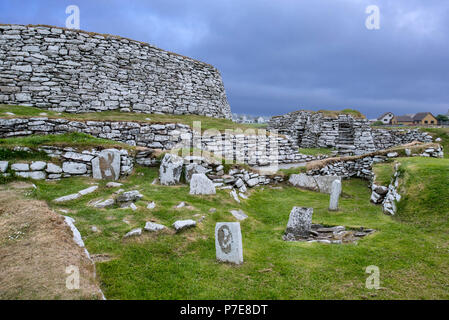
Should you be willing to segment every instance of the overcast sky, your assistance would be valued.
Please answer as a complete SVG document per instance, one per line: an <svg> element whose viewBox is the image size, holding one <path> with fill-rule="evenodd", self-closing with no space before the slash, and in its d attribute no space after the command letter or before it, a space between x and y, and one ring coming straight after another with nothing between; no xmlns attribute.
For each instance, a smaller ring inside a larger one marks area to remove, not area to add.
<svg viewBox="0 0 449 320"><path fill-rule="evenodd" d="M373 118L386 111L402 114L428 110L436 114L449 112L449 0L218 0L149 0L145 1L121 0L42 0L36 1L14 0L0 0L0 23L65 25L67 5L76 4L80 9L80 24L82 30L114 34L150 43L158 47L212 64L221 72L232 112L259 115L277 115L300 109L312 110L354 108ZM380 30L368 30L364 24L369 15L364 11L368 5L377 5L380 10Z"/></svg>

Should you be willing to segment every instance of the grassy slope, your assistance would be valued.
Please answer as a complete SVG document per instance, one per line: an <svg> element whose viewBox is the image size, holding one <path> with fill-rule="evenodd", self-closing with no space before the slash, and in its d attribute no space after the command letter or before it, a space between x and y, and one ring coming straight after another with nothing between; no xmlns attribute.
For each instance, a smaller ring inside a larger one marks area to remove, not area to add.
<svg viewBox="0 0 449 320"><path fill-rule="evenodd" d="M96 265L107 299L327 299L449 298L449 273L448 226L444 225L431 232L413 223L406 223L382 214L380 207L369 203L370 192L365 181L356 179L344 181L341 211L332 214L327 211L329 196L285 186L281 190L268 188L254 190L250 198L240 205L234 202L226 191L221 191L215 196L189 196L187 186L167 187L150 184L157 175L157 169L137 168L137 172L124 182L126 190L139 189L146 197L137 203L139 208L135 213L128 209L97 210L86 206L87 201L111 195L112 190L104 188L104 182L100 182L99 191L65 205L51 206L70 209L91 254L110 254L114 259ZM380 230L376 234L362 240L356 245L333 245L283 242L281 238L292 206L310 206L315 208L313 221L330 225L363 226ZM216 221L234 221L228 210L242 208L250 217L241 223L242 229L245 263L240 266L217 263L215 259L214 230ZM145 221L152 219L168 226L177 219L193 217L197 212L207 217L198 227L179 234L162 233L158 235L145 233L140 239L122 240L123 234L135 227L143 227ZM86 178L74 178L53 182L36 182L35 197L48 200L77 191L93 182ZM365 288L365 268L370 265L379 265L382 290L370 291ZM179 201L186 201L196 209L172 209ZM155 201L158 205L153 211L145 209L147 201ZM102 233L95 233L90 230L92 225L99 227ZM218 208L216 213L208 213L210 207ZM121 220L129 220L130 226Z"/></svg>
<svg viewBox="0 0 449 320"><path fill-rule="evenodd" d="M155 114L127 113L116 111L108 111L77 114L71 113L61 113L33 107L5 105L0 105L0 118L28 117L37 117L41 116L40 114L45 113L47 117L64 118L71 120L78 120L83 121L87 120L106 121L135 121L153 123L183 123L192 126L194 121L201 121L201 130L214 129L222 131L226 129L240 129L244 131L248 129L257 129L265 127L265 125L251 124L241 124L235 123L230 120L214 118L204 116L192 115ZM8 115L7 112L15 114L13 115Z"/></svg>
<svg viewBox="0 0 449 320"><path fill-rule="evenodd" d="M375 174L376 178L375 182L377 185L388 186L391 182L392 177L394 173L394 162L387 162L385 163L378 163L373 166L373 171Z"/></svg>
<svg viewBox="0 0 449 320"><path fill-rule="evenodd" d="M331 155L333 150L335 149L327 148L301 148L297 151L300 153L306 155L318 156L319 155Z"/></svg>
<svg viewBox="0 0 449 320"><path fill-rule="evenodd" d="M24 137L5 138L0 140L0 147L11 148L17 146L21 146L35 148L46 145L47 146L72 147L74 148L87 149L94 147L120 148L129 150L134 148L126 144L106 139L97 138L87 134L75 132L71 133L48 135L32 135Z"/></svg>

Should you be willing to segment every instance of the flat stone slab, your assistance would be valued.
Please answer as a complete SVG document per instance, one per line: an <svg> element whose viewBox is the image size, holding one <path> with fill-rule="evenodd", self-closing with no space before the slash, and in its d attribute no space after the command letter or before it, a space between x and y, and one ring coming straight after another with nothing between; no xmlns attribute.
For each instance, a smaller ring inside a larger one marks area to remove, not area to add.
<svg viewBox="0 0 449 320"><path fill-rule="evenodd" d="M93 186L79 191L78 193L72 194L58 198L53 200L55 202L63 202L77 199L83 196L84 195L89 194L97 190L98 188L98 186Z"/></svg>
<svg viewBox="0 0 449 320"><path fill-rule="evenodd" d="M113 206L115 202L114 199L106 199L108 200L104 200L96 201L97 202L93 203L93 207L98 208L107 208Z"/></svg>
<svg viewBox="0 0 449 320"><path fill-rule="evenodd" d="M146 222L144 229L144 230L152 232L154 232L162 230L166 228L164 225L159 224L151 222Z"/></svg>
<svg viewBox="0 0 449 320"><path fill-rule="evenodd" d="M174 223L173 222L173 226L177 233L183 230L188 228L195 227L196 225L196 221L192 220L188 219L190 220L179 220Z"/></svg>
<svg viewBox="0 0 449 320"><path fill-rule="evenodd" d="M106 179L115 180L119 179L120 174L121 158L121 154L119 150L115 149L108 149L100 151L100 154L91 161L92 167L92 174L94 179Z"/></svg>
<svg viewBox="0 0 449 320"><path fill-rule="evenodd" d="M242 221L248 218L248 216L241 210L231 210L230 212L237 220Z"/></svg>
<svg viewBox="0 0 449 320"><path fill-rule="evenodd" d="M143 198L143 195L137 190L132 190L134 191L129 191L121 193L116 199L117 202L126 202L135 201L139 200Z"/></svg>
<svg viewBox="0 0 449 320"><path fill-rule="evenodd" d="M124 238L127 238L136 236L140 236L142 234L142 230L141 228L137 228L132 230L131 231L126 234L125 234Z"/></svg>
<svg viewBox="0 0 449 320"><path fill-rule="evenodd" d="M192 175L190 183L190 194L193 195L211 195L216 194L215 186L212 180L211 180L203 173L196 173Z"/></svg>
<svg viewBox="0 0 449 320"><path fill-rule="evenodd" d="M220 222L216 224L215 231L216 260L223 262L227 262L237 264L243 264L243 255L242 238L240 226L240 222Z"/></svg>

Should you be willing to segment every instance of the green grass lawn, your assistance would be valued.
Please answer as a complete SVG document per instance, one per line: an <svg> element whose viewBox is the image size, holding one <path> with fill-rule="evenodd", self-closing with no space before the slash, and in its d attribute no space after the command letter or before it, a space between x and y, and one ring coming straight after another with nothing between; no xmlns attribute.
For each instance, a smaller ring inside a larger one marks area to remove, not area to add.
<svg viewBox="0 0 449 320"><path fill-rule="evenodd" d="M83 113L78 114L63 112L56 112L40 108L22 106L4 105L0 104L0 118L6 118L29 117L40 117L44 113L46 117L53 118L63 118L71 120L75 120L84 121L88 120L99 121L135 121L149 123L179 123L186 124L192 127L194 121L201 121L201 130L215 129L221 131L228 129L240 129L243 131L250 129L256 130L265 128L267 124L239 124L226 119L221 119L203 116L193 115L156 114L136 113L130 113L115 111L110 111ZM8 113L13 113L13 115L7 114Z"/></svg>
<svg viewBox="0 0 449 320"><path fill-rule="evenodd" d="M130 150L134 148L129 145L111 140L94 137L90 135L82 133L73 132L73 133L42 135L33 135L22 137L16 137L0 139L0 148L12 148L16 146L35 148L42 146L47 146L70 147L81 149L87 149L95 147L112 148L118 148Z"/></svg>
<svg viewBox="0 0 449 320"><path fill-rule="evenodd" d="M327 148L299 148L298 152L305 155L309 155L316 156L323 155L330 156L334 150L335 149Z"/></svg>
<svg viewBox="0 0 449 320"><path fill-rule="evenodd" d="M238 204L232 200L227 191L219 190L216 196L191 196L187 185L168 187L150 184L157 175L157 169L137 167L135 174L123 181L125 190L139 189L145 198L136 203L139 209L134 212L129 209L93 209L86 205L89 201L110 196L114 190L105 188L105 182L101 182L97 192L65 204L49 204L55 209L67 209L74 218L90 253L110 255L111 260L97 263L97 270L102 289L108 299L390 299L449 299L449 227L447 223L449 191L447 176L449 167L448 160L416 158L417 163L403 161L404 168L410 171L410 181L404 171L404 185L412 195L405 197L397 218L383 215L380 207L369 203L370 193L367 180L353 179L344 181L340 212L328 212L329 195L301 190L285 185L281 189L261 188L254 189L249 199ZM362 226L377 229L376 233L361 240L357 244L337 245L284 242L282 237L292 206L308 206L314 208L313 222L329 225ZM234 221L230 209L241 209L250 217L241 223L244 253L244 264L239 266L218 263L215 258L214 229L216 222ZM123 235L135 227L142 227L150 219L169 226L177 219L195 218L196 213L207 217L195 228L176 234L170 231L154 234L145 233L139 238L123 240ZM49 201L89 186L94 181L87 178L70 178L55 182L36 181L37 189L31 196ZM423 187L438 188L438 197L415 198L412 179L425 179L427 174L432 174ZM373 264L380 268L381 290L369 290L364 287L367 275L364 268ZM173 209L181 201L185 201L194 208ZM434 187L432 183L438 174L447 179ZM152 210L146 209L146 203L155 200L157 207ZM430 165L419 170L420 161L428 160ZM100 229L99 234L90 230L94 225ZM209 208L217 208L216 213L209 213ZM407 218L419 214L419 219ZM445 197L437 206L435 202ZM432 221L447 221L436 224Z"/></svg>
<svg viewBox="0 0 449 320"><path fill-rule="evenodd" d="M384 186L388 186L391 182L392 177L394 173L394 162L388 162L384 163L378 163L373 165L373 171L375 174L375 184Z"/></svg>

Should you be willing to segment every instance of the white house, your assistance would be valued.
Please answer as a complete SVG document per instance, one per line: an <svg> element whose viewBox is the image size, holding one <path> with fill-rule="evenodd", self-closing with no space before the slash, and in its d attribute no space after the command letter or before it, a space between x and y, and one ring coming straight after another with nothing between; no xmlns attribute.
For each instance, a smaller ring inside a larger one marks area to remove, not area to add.
<svg viewBox="0 0 449 320"><path fill-rule="evenodd" d="M385 113L376 120L383 122L381 123L385 124L391 124L393 117L394 119L394 114L391 112L387 112Z"/></svg>

